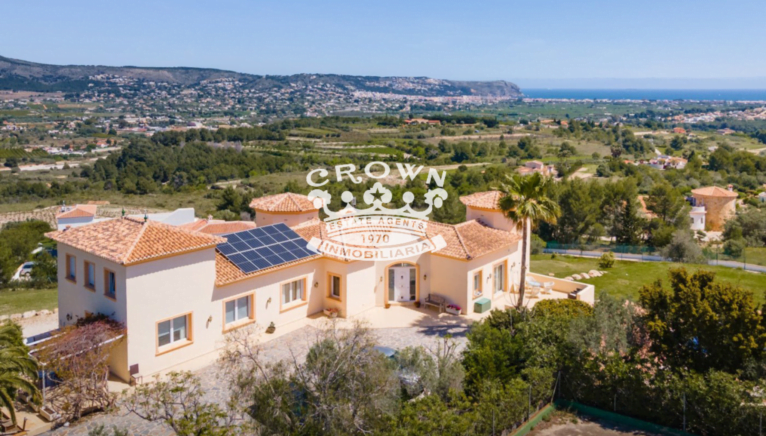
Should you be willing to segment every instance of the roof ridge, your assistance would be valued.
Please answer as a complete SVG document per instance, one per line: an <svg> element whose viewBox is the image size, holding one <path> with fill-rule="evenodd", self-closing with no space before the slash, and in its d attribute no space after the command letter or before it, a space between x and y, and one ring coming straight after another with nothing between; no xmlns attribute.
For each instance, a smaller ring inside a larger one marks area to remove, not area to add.
<svg viewBox="0 0 766 436"><path fill-rule="evenodd" d="M131 244L129 248L121 261L124 264L131 256L133 251L142 237L145 230L148 226L148 221L145 221L143 225L131 219L127 220L141 225L141 229L140 229L138 234L135 239Z"/></svg>
<svg viewBox="0 0 766 436"><path fill-rule="evenodd" d="M453 229L461 246L465 252L468 259L472 258L471 254L468 250L464 242L462 237L459 232L457 228L457 226L453 226Z"/></svg>
<svg viewBox="0 0 766 436"><path fill-rule="evenodd" d="M286 191L287 197L300 211L303 211L303 209L292 196L292 193Z"/></svg>

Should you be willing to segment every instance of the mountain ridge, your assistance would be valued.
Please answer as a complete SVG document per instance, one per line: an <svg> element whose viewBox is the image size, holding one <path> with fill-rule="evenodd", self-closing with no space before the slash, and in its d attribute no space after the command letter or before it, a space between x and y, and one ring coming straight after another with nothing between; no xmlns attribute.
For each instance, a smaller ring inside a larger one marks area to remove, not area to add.
<svg viewBox="0 0 766 436"><path fill-rule="evenodd" d="M512 98L523 96L520 89L515 83L502 80L488 81L460 81L419 77L387 76L363 76L335 74L304 73L289 75L258 75L211 68L187 67L158 67L79 65L56 65L39 63L0 56L0 89L9 89L31 91L53 91L76 92L84 90L98 81L94 76L110 75L145 81L170 83L174 85L192 86L209 80L232 79L243 83L245 87L262 90L267 89L281 89L298 86L306 87L330 85L350 92L359 91L433 97L444 96L466 96Z"/></svg>

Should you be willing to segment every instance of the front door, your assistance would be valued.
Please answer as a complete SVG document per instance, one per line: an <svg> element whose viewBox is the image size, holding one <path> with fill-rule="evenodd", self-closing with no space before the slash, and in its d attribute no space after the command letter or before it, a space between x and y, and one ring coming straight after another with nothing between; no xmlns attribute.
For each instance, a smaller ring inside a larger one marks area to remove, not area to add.
<svg viewBox="0 0 766 436"><path fill-rule="evenodd" d="M393 267L395 280L394 279L395 299L397 301L410 301L410 270L413 268L407 267Z"/></svg>

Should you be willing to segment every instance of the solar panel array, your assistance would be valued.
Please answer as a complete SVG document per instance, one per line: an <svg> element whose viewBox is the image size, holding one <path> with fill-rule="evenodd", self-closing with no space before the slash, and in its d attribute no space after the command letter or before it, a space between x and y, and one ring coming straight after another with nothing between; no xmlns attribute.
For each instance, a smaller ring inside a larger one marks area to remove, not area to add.
<svg viewBox="0 0 766 436"><path fill-rule="evenodd" d="M306 241L284 224L280 223L225 235L228 241L217 246L218 251L238 267L243 273L248 274L266 268L279 265L307 257L317 253L308 248Z"/></svg>

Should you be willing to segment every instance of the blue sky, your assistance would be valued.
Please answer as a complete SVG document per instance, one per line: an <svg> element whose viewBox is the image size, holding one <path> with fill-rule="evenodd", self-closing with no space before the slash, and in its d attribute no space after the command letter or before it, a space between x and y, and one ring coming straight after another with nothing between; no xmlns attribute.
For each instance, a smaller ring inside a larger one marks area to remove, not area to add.
<svg viewBox="0 0 766 436"><path fill-rule="evenodd" d="M209 67L261 74L324 73L371 75L423 76L467 80L506 79L527 87L596 87L600 84L623 86L673 87L693 83L698 87L751 87L766 80L740 80L766 77L766 2L760 1L517 1L295 1L224 0L213 2L187 1L45 1L28 0L2 2L3 28L0 32L0 55L43 63Z"/></svg>

